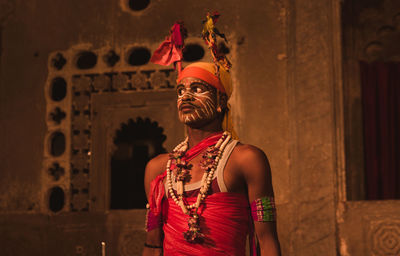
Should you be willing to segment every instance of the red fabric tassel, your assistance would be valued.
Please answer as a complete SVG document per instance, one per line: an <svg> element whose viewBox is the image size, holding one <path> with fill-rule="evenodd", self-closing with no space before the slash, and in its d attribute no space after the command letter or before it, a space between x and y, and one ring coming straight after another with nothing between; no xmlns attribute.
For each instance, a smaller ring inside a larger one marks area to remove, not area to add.
<svg viewBox="0 0 400 256"><path fill-rule="evenodd" d="M150 60L153 63L161 65L168 66L177 62L181 62L183 58L182 50L184 46L184 40L186 36L186 31L181 22L177 22L170 28L170 34L158 48L153 54Z"/></svg>

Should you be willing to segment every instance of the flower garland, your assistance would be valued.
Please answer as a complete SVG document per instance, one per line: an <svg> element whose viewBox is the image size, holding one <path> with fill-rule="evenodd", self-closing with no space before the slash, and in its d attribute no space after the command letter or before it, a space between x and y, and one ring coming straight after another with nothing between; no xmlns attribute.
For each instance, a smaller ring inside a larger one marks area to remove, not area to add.
<svg viewBox="0 0 400 256"><path fill-rule="evenodd" d="M167 185L169 194L176 204L181 207L183 213L189 215L188 225L189 229L183 235L186 241L193 243L201 242L204 236L200 231L198 209L201 203L203 202L207 195L212 182L213 177L218 165L219 161L226 146L231 138L231 134L225 131L218 142L213 146L208 147L205 153L203 154L200 166L204 171L201 182L200 190L198 194L197 199L194 204L186 205L183 200L184 184L190 180L190 170L193 166L182 159L188 148L188 138L177 146L175 148L171 154L167 164ZM177 170L175 181L177 184L177 188L176 195L173 189L171 164L174 160Z"/></svg>

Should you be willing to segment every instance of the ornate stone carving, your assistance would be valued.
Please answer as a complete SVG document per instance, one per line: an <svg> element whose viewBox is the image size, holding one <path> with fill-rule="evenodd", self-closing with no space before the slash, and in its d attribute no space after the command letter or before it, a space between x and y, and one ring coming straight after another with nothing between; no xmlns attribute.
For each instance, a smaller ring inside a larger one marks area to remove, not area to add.
<svg viewBox="0 0 400 256"><path fill-rule="evenodd" d="M368 58L375 59L380 57L383 53L384 49L382 43L377 41L373 41L366 46L365 53L368 57Z"/></svg>
<svg viewBox="0 0 400 256"><path fill-rule="evenodd" d="M82 190L88 189L89 184L88 179L88 175L81 171L71 176L71 186L73 190L84 191Z"/></svg>
<svg viewBox="0 0 400 256"><path fill-rule="evenodd" d="M90 92L92 91L92 87L91 85L92 81L91 81L90 77L84 76L77 76L72 79L73 83L74 91L77 92L82 92L87 91L85 92Z"/></svg>
<svg viewBox="0 0 400 256"><path fill-rule="evenodd" d="M176 72L169 72L168 79L168 80L170 87L174 87L176 86L177 74Z"/></svg>
<svg viewBox="0 0 400 256"><path fill-rule="evenodd" d="M56 123L56 124L60 124L62 120L64 120L66 116L66 113L65 112L60 109L62 108L56 107L50 114L50 119Z"/></svg>
<svg viewBox="0 0 400 256"><path fill-rule="evenodd" d="M61 167L59 163L55 162L54 162L52 166L48 169L49 175L51 175L53 177L54 181L58 181L62 175L63 176L65 173L65 169L62 167Z"/></svg>
<svg viewBox="0 0 400 256"><path fill-rule="evenodd" d="M111 81L109 76L104 75L100 75L96 77L95 76L93 83L93 87L94 85L95 90L100 91L109 91L111 87Z"/></svg>
<svg viewBox="0 0 400 256"><path fill-rule="evenodd" d="M74 130L81 130L79 131L87 130L89 127L89 119L87 115L81 113L81 114L73 116L73 120L72 125Z"/></svg>
<svg viewBox="0 0 400 256"><path fill-rule="evenodd" d="M112 85L114 89L119 90L123 90L128 89L128 83L129 79L128 75L120 73L114 76L113 75Z"/></svg>
<svg viewBox="0 0 400 256"><path fill-rule="evenodd" d="M121 234L119 241L119 247L120 255L125 256L135 255L139 255L140 254L142 250L142 246L144 243L145 232L140 230L129 230Z"/></svg>
<svg viewBox="0 0 400 256"><path fill-rule="evenodd" d="M164 72L155 72L150 75L150 83L152 87L152 88L156 89L169 87L168 86L167 78Z"/></svg>
<svg viewBox="0 0 400 256"><path fill-rule="evenodd" d="M88 109L89 99L88 95L80 93L79 96L77 96L73 97L73 99L72 103L75 111L83 112L84 111Z"/></svg>
<svg viewBox="0 0 400 256"><path fill-rule="evenodd" d="M81 153L79 154L73 155L71 159L71 163L74 169L75 168L80 170L87 169L89 166L89 157L87 154Z"/></svg>
<svg viewBox="0 0 400 256"><path fill-rule="evenodd" d="M66 63L66 59L64 57L61 53L57 53L53 58L52 57L51 64L55 69L60 70L64 67Z"/></svg>
<svg viewBox="0 0 400 256"><path fill-rule="evenodd" d="M400 220L384 220L382 221L376 221L371 223L370 234L370 240L372 248L371 247L374 256L389 256L400 255Z"/></svg>
<svg viewBox="0 0 400 256"><path fill-rule="evenodd" d="M89 198L88 194L80 193L75 193L77 194L72 194L71 205L72 210L75 211L88 211L89 207Z"/></svg>
<svg viewBox="0 0 400 256"><path fill-rule="evenodd" d="M121 62L122 50L126 47L118 49L100 49L96 50L90 49L72 49L65 51L56 51L50 54L48 59L49 75L46 85L45 95L47 104L47 119L48 133L55 128L65 130L66 152L56 159L46 151L44 172L66 188L70 188L70 193L66 194L68 205L68 210L79 211L86 211L90 208L88 197L89 192L91 148L91 100L92 94L107 92L108 93L136 90L155 90L160 88L172 89L176 78L174 69L161 69L162 66L155 68L151 65L131 65L127 62ZM61 100L52 99L52 94L54 78L62 77L65 87L65 94ZM54 165L49 167L48 163L60 162L71 164L64 166ZM43 196L43 208L46 209L47 197ZM48 190L44 183L42 195ZM114 145L110 137L110 145ZM105 128L110 124L105 123ZM4 1L0 2L0 8ZM84 61L90 61L89 65ZM0 14L5 10L1 9Z"/></svg>
<svg viewBox="0 0 400 256"><path fill-rule="evenodd" d="M81 151L85 149L89 149L89 141L87 135L82 132L79 132L81 133L72 136L72 148L76 150L81 150Z"/></svg>
<svg viewBox="0 0 400 256"><path fill-rule="evenodd" d="M133 75L131 79L132 83L132 87L136 89L147 89L148 87L147 83L147 79L145 75L141 73L137 73Z"/></svg>
<svg viewBox="0 0 400 256"><path fill-rule="evenodd" d="M366 59L370 61L381 60L391 60L400 54L397 46L400 35L400 13L393 15L393 9L386 7L379 11L377 9L367 8L361 12L358 18L358 24L359 30L356 36L357 40L359 40L360 48L364 49L360 56L362 59Z"/></svg>
<svg viewBox="0 0 400 256"><path fill-rule="evenodd" d="M116 52L112 50L111 50L102 58L104 58L104 62L110 67L116 66L114 65L120 60L120 56L116 54Z"/></svg>

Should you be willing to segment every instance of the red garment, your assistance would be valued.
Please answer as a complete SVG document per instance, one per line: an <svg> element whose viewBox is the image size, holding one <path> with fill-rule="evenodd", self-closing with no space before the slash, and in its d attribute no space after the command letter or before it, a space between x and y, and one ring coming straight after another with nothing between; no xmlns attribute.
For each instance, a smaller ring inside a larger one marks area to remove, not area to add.
<svg viewBox="0 0 400 256"><path fill-rule="evenodd" d="M201 231L204 235L204 243L189 243L184 239L183 232L188 231L188 222L189 216L184 214L179 206L174 202L172 198L165 198L164 184L163 181L166 175L166 171L151 182L150 202L150 209L155 216L159 216L162 211L162 218L164 234L164 255L234 255L245 255L246 239L249 229L251 220L248 200L246 196L238 193L220 192L207 196L198 211L200 218L200 227ZM210 136L186 152L182 160L189 161L202 152L208 147L216 144L221 137L223 133L218 133ZM186 204L193 204L196 200L197 196L185 198ZM174 169L173 164L170 169Z"/></svg>
<svg viewBox="0 0 400 256"><path fill-rule="evenodd" d="M200 224L201 232L205 235L203 244L193 244L186 241L183 236L183 232L188 231L188 220L189 216L184 214L181 209L171 198L163 201L164 241L164 255L168 256L181 255L241 255L245 255L246 239L249 229L249 204L246 196L238 193L220 192L208 196L200 208ZM193 197L187 199L187 203L194 203L197 198Z"/></svg>

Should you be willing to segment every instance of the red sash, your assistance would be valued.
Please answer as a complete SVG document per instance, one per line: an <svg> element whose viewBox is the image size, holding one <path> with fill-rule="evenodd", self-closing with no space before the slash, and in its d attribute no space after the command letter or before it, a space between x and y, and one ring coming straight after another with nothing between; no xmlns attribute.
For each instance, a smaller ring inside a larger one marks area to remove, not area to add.
<svg viewBox="0 0 400 256"><path fill-rule="evenodd" d="M179 206L170 198L167 200L163 201L163 215L164 223L163 227L164 235L164 255L170 256L193 255L216 255L220 256L233 255L245 255L246 241L246 236L249 232L249 223L250 219L248 198L244 195L238 193L220 192L208 196L199 209L200 215L200 227L201 231L204 235L204 243L189 243L184 239L183 234L188 228L188 220L189 216L184 214ZM195 203L196 197L187 198L187 203Z"/></svg>

